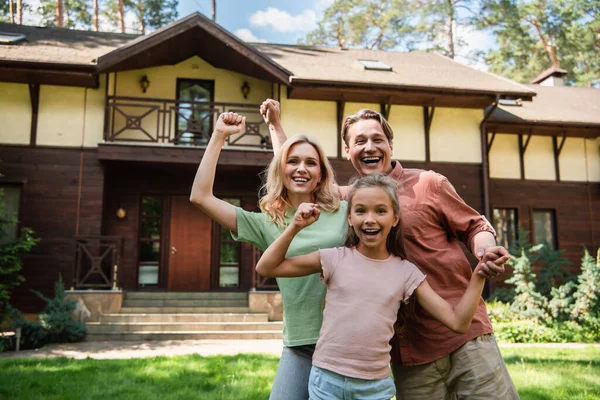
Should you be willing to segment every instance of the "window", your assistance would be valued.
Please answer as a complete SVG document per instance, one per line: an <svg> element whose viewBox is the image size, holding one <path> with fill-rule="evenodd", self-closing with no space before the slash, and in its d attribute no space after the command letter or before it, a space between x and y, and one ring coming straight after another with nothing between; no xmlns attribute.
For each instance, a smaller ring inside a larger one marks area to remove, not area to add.
<svg viewBox="0 0 600 400"><path fill-rule="evenodd" d="M509 248L516 243L518 231L518 226L517 209L513 208L498 208L493 210L493 224L497 234L497 243L502 246L508 249Z"/></svg>
<svg viewBox="0 0 600 400"><path fill-rule="evenodd" d="M229 231L225 229L221 229L220 234L218 276L218 284L219 288L234 288L239 287L240 257L240 243L233 240ZM223 198L223 200L235 206L241 207L241 203L240 199L232 198Z"/></svg>
<svg viewBox="0 0 600 400"><path fill-rule="evenodd" d="M5 221L0 227L0 244L5 244L15 242L19 236L19 225L18 221L19 215L21 196L21 187L16 185L2 185L0 188L0 202L4 203L4 207L5 214L0 216L0 218L5 219Z"/></svg>
<svg viewBox="0 0 600 400"><path fill-rule="evenodd" d="M357 60L358 64L362 66L364 70L389 71L392 71L392 67L380 61L376 60L369 60L359 59Z"/></svg>
<svg viewBox="0 0 600 400"><path fill-rule="evenodd" d="M557 248L555 212L554 210L533 210L533 232L534 244L548 243L553 250Z"/></svg>
<svg viewBox="0 0 600 400"><path fill-rule="evenodd" d="M26 35L22 34L9 33L5 32L0 32L0 44L6 44L13 45L18 43L26 39Z"/></svg>
<svg viewBox="0 0 600 400"><path fill-rule="evenodd" d="M177 108L177 135L179 144L198 145L206 145L212 132L213 124L213 119L218 111L211 104L214 100L214 81L186 79L177 79L177 99L182 101Z"/></svg>
<svg viewBox="0 0 600 400"><path fill-rule="evenodd" d="M139 265L138 284L142 286L149 285L157 285L159 281L161 246L162 201L162 198L157 196L143 196L141 202L140 223L139 256Z"/></svg>

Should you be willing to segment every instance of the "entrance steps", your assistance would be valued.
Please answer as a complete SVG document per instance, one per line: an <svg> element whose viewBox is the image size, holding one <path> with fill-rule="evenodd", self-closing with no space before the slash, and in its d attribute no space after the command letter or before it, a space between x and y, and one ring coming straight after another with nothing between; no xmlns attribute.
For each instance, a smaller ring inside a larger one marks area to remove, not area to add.
<svg viewBox="0 0 600 400"><path fill-rule="evenodd" d="M134 292L125 294L122 308L118 314L102 314L99 322L87 323L88 330L87 341L121 341L229 339L233 340L256 339L282 339L282 322L269 322L267 313L251 313L248 307L248 297L247 293L185 292Z"/></svg>

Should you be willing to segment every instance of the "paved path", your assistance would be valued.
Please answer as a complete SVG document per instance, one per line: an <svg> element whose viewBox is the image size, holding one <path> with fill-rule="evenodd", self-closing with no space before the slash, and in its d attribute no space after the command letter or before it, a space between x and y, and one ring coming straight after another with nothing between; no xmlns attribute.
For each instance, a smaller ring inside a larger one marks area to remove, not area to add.
<svg viewBox="0 0 600 400"><path fill-rule="evenodd" d="M231 355L242 353L262 353L280 356L283 346L282 340L180 340L163 341L130 342L122 341L68 343L64 344L50 344L39 349L0 353L0 358L51 357L67 357L77 359L93 358L98 359L122 359L193 354L198 354L205 356L218 354Z"/></svg>
<svg viewBox="0 0 600 400"><path fill-rule="evenodd" d="M231 355L242 353L262 353L280 356L283 345L281 340L186 340L174 341L157 341L135 342L118 341L108 342L88 342L61 344L53 344L47 345L40 349L0 353L0 359L9 358L44 357L67 357L77 359L93 358L98 359L122 359L193 354L198 354L205 356L218 354ZM526 347L576 348L593 347L600 348L600 344L559 343L541 344L501 344L500 348Z"/></svg>

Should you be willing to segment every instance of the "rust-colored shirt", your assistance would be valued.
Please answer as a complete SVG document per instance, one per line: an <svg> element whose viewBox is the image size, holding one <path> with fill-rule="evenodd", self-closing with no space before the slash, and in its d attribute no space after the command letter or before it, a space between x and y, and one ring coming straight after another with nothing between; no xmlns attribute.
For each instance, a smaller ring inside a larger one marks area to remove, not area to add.
<svg viewBox="0 0 600 400"><path fill-rule="evenodd" d="M404 242L408 260L417 266L427 277L427 281L438 294L454 306L459 302L470 281L472 269L458 242L463 242L471 250L474 236L483 231L494 233L492 227L480 214L465 203L445 177L432 171L402 168L399 162L394 162L394 166L388 176L398 181ZM455 333L427 313L416 303L415 308L415 318L410 318L405 331L392 339L392 364L417 365L434 361L450 353L469 341L484 334L492 333L492 327L488 317L483 299L481 299L469 330L464 334ZM339 188L344 198L347 188Z"/></svg>

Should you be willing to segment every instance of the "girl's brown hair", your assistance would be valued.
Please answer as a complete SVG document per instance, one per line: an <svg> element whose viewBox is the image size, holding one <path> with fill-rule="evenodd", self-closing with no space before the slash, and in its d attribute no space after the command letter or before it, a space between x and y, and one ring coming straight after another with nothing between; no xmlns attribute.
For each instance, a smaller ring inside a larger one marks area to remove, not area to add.
<svg viewBox="0 0 600 400"><path fill-rule="evenodd" d="M406 260L406 255L402 233L402 220L400 212L399 200L397 195L398 187L397 183L392 179L382 174L377 173L365 177L361 177L352 184L347 195L348 207L348 213L351 213L354 194L359 190L367 188L376 187L382 189L388 196L392 204L394 215L399 217L398 224L392 227L386 240L386 249L392 254ZM349 226L345 246L348 247L353 247L358 245L359 239L354 231L353 227Z"/></svg>
<svg viewBox="0 0 600 400"><path fill-rule="evenodd" d="M327 158L323 149L316 139L300 134L290 138L285 142L274 156L270 164L265 171L266 179L261 188L261 193L264 193L259 202L260 209L269 215L272 222L276 224L280 229L284 229L286 224L286 212L293 208L288 198L288 193L283 180L288 157L291 147L299 143L308 143L314 148L318 154L321 171L321 179L313 194L313 199L314 203L318 204L321 210L331 213L337 211L340 206L340 200L338 191L334 189L334 183L335 179L333 170Z"/></svg>

